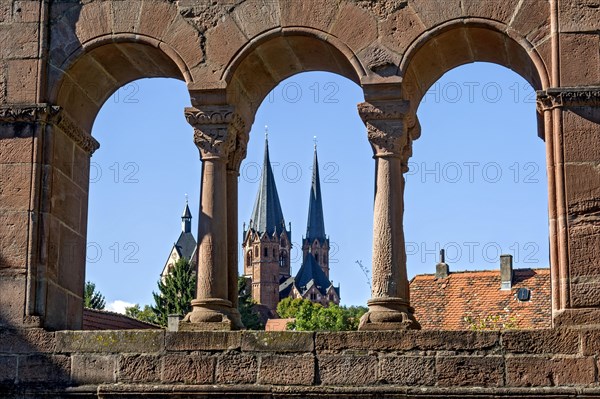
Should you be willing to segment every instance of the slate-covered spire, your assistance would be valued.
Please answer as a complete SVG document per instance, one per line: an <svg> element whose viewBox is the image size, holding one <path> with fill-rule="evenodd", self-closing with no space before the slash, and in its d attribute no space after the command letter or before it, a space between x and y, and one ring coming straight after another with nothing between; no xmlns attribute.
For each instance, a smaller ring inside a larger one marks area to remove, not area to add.
<svg viewBox="0 0 600 399"><path fill-rule="evenodd" d="M308 242L312 242L316 239L323 243L326 239L321 192L316 140L315 142L314 151L312 182L310 193L309 208L306 238Z"/></svg>
<svg viewBox="0 0 600 399"><path fill-rule="evenodd" d="M270 162L268 142L268 134L265 137L265 152L259 190L256 199L249 227L260 234L266 233L271 236L276 232L280 235L285 229L285 223L272 169Z"/></svg>
<svg viewBox="0 0 600 399"><path fill-rule="evenodd" d="M186 196L186 205L183 214L181 218L182 220L182 232L185 233L191 233L191 224L192 216L188 205L187 194Z"/></svg>

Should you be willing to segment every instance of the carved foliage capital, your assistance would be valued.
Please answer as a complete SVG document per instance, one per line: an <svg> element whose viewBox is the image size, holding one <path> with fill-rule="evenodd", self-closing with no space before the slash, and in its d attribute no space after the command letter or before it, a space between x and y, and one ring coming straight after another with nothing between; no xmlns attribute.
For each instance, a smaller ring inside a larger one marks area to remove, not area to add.
<svg viewBox="0 0 600 399"><path fill-rule="evenodd" d="M391 157L403 157L406 148L411 140L407 133L408 128L415 123L415 118L409 114L409 103L404 100L393 100L395 101L376 102L366 102L358 105L358 110L361 117L367 128L368 138L374 150L375 156L382 157L386 156Z"/></svg>
<svg viewBox="0 0 600 399"><path fill-rule="evenodd" d="M47 104L37 104L33 105L1 106L0 108L0 122L6 122L10 123L21 122L26 122L31 123L43 121L50 121L59 114L61 108L58 106Z"/></svg>
<svg viewBox="0 0 600 399"><path fill-rule="evenodd" d="M600 107L600 87L596 86L592 87L570 88L550 88L546 90L537 91L537 108L539 112L550 110L557 108L590 107Z"/></svg>
<svg viewBox="0 0 600 399"><path fill-rule="evenodd" d="M185 113L186 120L194 127L194 141L200 151L203 160L212 159L218 159L227 161L231 152L235 150L236 146L236 137L240 131L243 131L244 123L240 116L236 114L231 106L224 105L222 106L205 106L201 109L197 108L186 108Z"/></svg>

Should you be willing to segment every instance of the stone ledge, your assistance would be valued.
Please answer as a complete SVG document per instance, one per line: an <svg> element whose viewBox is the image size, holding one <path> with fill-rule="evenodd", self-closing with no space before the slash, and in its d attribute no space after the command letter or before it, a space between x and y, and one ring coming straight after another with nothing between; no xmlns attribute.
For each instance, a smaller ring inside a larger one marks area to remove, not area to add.
<svg viewBox="0 0 600 399"><path fill-rule="evenodd" d="M165 331L127 330L116 331L108 330L106 331L62 331L56 332L56 351L60 353L72 353L76 352L83 353L89 352L96 353L154 353L164 351Z"/></svg>
<svg viewBox="0 0 600 399"><path fill-rule="evenodd" d="M314 352L314 332L256 332L244 331L242 334L242 342L241 347L242 351L259 351L282 352Z"/></svg>

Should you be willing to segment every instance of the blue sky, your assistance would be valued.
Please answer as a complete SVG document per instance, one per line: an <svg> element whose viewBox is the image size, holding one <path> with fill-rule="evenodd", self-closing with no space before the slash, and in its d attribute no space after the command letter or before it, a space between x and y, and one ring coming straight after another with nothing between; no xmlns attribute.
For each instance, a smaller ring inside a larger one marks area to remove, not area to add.
<svg viewBox="0 0 600 399"><path fill-rule="evenodd" d="M447 73L431 88L418 109L423 136L414 143L411 171L406 175L405 220L409 275L434 272L440 248L446 248L451 271L499 268L499 253L513 254L516 267L548 267L547 192L544 143L537 135L534 91L518 74L497 65L479 63L463 66ZM171 79L142 79L123 87L105 103L95 121L93 133L102 146L93 156L91 170L86 279L93 281L110 302L150 304L159 274L180 229L180 218L187 193L194 218L198 215L200 168L199 154L192 140L192 130L183 117L183 109L190 104L185 83ZM370 296L368 278L355 262L360 260L365 268L371 269L374 162L364 126L356 112L356 104L363 101L361 89L354 82L330 73L312 72L299 74L280 83L262 103L251 131L248 155L241 168L239 202L240 228L250 218L262 165L265 125L269 126L271 159L286 222L291 222L294 245L292 271L300 269L299 244L306 228L312 160L313 137L317 135L326 227L332 245L331 276L335 284L341 284L342 304L363 306Z"/></svg>

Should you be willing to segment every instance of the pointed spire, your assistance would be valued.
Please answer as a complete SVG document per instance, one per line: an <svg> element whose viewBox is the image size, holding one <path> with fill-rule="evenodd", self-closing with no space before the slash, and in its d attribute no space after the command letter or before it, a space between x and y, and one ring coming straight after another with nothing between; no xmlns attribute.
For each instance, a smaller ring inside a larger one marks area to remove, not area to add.
<svg viewBox="0 0 600 399"><path fill-rule="evenodd" d="M266 234L270 236L275 233L280 234L285 228L285 223L278 195L270 160L268 142L268 129L265 125L265 152L259 190L257 196L254 207L251 220L249 225L249 229L253 229L260 234Z"/></svg>
<svg viewBox="0 0 600 399"><path fill-rule="evenodd" d="M188 205L188 197L186 193L186 203L183 214L181 218L182 220L182 231L185 233L191 233L191 225L192 215Z"/></svg>
<svg viewBox="0 0 600 399"><path fill-rule="evenodd" d="M323 243L326 239L322 201L320 183L317 149L317 142L315 136L313 167L312 182L310 194L306 239L310 242L312 242L316 239Z"/></svg>

